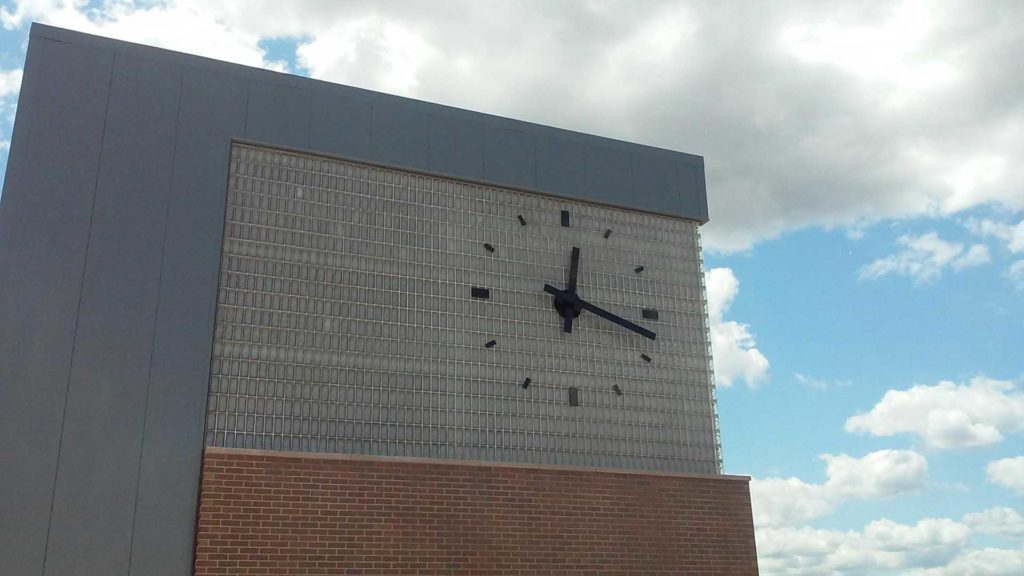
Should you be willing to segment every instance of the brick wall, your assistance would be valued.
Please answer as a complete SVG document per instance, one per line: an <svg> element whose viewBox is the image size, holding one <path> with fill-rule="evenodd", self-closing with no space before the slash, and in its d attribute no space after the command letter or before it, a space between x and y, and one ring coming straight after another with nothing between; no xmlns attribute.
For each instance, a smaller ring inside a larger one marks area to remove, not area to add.
<svg viewBox="0 0 1024 576"><path fill-rule="evenodd" d="M688 574L757 575L757 571L748 484L746 477L644 473L516 465L272 452L208 448L204 457L195 574Z"/></svg>

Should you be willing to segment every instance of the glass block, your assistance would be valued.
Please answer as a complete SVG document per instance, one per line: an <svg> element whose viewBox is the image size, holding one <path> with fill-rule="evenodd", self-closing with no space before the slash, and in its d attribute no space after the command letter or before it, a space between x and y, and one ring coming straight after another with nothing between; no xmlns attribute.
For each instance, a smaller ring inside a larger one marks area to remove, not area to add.
<svg viewBox="0 0 1024 576"><path fill-rule="evenodd" d="M236 144L232 150L205 442L215 446L489 460L714 473L721 470L698 224L691 221L326 158ZM605 310L657 332L653 341L584 310L568 334L544 286L567 287L572 247L579 247L578 296ZM473 298L473 286L489 289L487 299ZM568 388L575 388L578 406L568 404ZM643 309L657 310L657 320L642 318ZM569 212L571 227L561 226L561 211Z"/></svg>

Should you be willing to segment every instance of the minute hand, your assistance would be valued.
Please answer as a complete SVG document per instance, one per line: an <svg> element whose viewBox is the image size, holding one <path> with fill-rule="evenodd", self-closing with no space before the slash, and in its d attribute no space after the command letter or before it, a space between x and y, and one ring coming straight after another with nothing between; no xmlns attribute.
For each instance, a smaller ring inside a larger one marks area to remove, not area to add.
<svg viewBox="0 0 1024 576"><path fill-rule="evenodd" d="M560 290L546 283L544 287L545 292L557 297L565 299L576 305L583 310L587 310L605 319L637 333L652 340L656 340L656 334L645 328L605 310L584 300L576 295L564 290Z"/></svg>

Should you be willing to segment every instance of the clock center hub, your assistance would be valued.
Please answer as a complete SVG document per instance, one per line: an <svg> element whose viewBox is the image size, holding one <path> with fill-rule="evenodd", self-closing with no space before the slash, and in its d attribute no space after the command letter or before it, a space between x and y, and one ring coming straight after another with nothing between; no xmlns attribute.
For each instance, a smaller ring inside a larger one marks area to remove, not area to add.
<svg viewBox="0 0 1024 576"><path fill-rule="evenodd" d="M576 305L568 299L555 297L553 300L553 306L562 318L570 317L575 318L579 316L582 310L582 308Z"/></svg>

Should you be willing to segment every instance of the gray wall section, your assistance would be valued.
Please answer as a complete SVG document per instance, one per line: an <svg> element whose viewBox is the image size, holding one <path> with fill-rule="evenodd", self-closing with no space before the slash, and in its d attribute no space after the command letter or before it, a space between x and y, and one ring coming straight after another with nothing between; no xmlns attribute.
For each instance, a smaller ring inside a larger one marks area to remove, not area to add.
<svg viewBox="0 0 1024 576"><path fill-rule="evenodd" d="M43 565L80 294L99 161L113 52L109 49L33 41L20 94L32 101L31 106L19 107L16 133L8 166L15 179L8 178L3 199L7 268L0 291L0 486L0 554L3 570L11 574L41 574Z"/></svg>
<svg viewBox="0 0 1024 576"><path fill-rule="evenodd" d="M194 448L203 444L204 428L193 425L204 421L211 350L207 335L212 334L217 293L208 287L218 282L221 236L225 205L223 195L213 192L226 188L225 171L229 158L230 134L241 133L245 126L244 109L237 104L246 100L246 81L194 68L185 68L176 141L175 161L167 218L160 290L144 430L131 566L131 574L162 576L182 573L180 567L190 565L200 463Z"/></svg>
<svg viewBox="0 0 1024 576"><path fill-rule="evenodd" d="M164 233L174 154L182 66L140 57L129 52L116 53L93 216L58 465L45 574L121 574L129 560L154 327L161 273Z"/></svg>
<svg viewBox="0 0 1024 576"><path fill-rule="evenodd" d="M0 213L0 458L0 517L19 520L0 523L0 554L6 571L17 574L124 573L183 575L191 572L194 525L230 144L233 137L341 156L659 212L704 222L708 219L702 158L280 74L37 25L32 32Z"/></svg>

